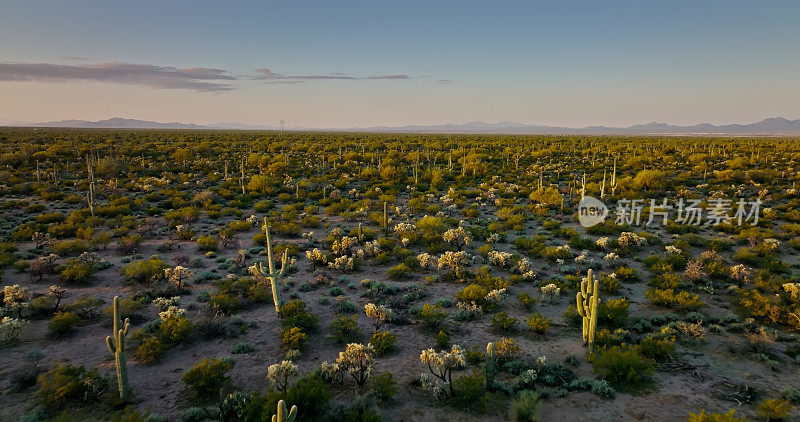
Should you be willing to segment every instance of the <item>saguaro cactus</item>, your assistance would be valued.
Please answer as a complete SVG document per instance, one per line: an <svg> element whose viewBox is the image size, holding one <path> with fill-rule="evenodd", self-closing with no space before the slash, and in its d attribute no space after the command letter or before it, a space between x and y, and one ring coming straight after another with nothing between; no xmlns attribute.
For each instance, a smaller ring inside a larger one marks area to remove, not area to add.
<svg viewBox="0 0 800 422"><path fill-rule="evenodd" d="M94 171L92 164L91 158L87 155L87 169L89 184L87 195L87 201L90 211L91 216L94 217L95 215L95 201L96 187Z"/></svg>
<svg viewBox="0 0 800 422"><path fill-rule="evenodd" d="M577 293L576 298L577 309L582 318L582 324L583 330L582 332L584 344L588 345L589 351L593 349L597 317L597 308L600 301L598 294L598 280L593 280L592 271L590 268L587 275L588 276L581 281L580 292Z"/></svg>
<svg viewBox="0 0 800 422"><path fill-rule="evenodd" d="M286 404L284 400L279 400L277 407L277 414L272 416L272 422L293 422L297 415L297 406L293 405L290 411L287 412L287 408Z"/></svg>
<svg viewBox="0 0 800 422"><path fill-rule="evenodd" d="M129 395L129 389L127 377L127 370L125 352L125 337L130 329L129 319L125 319L124 324L121 320L119 308L119 296L115 296L113 300L113 336L106 336L106 344L109 351L115 355L115 363L117 375L119 394L121 400L126 400Z"/></svg>
<svg viewBox="0 0 800 422"><path fill-rule="evenodd" d="M280 271L276 272L273 260L269 230L269 226L265 216L264 221L267 248L268 270L266 272L261 261L250 267L250 271L256 278L268 279L270 283L276 312L280 312L281 301L279 296L278 281L285 271L288 257L287 251L283 252L282 262Z"/></svg>
<svg viewBox="0 0 800 422"><path fill-rule="evenodd" d="M494 380L496 373L496 358L494 352L494 346L492 342L488 342L486 349L486 356L485 373L487 389L492 392L495 388Z"/></svg>
<svg viewBox="0 0 800 422"><path fill-rule="evenodd" d="M387 211L388 207L388 203L386 200L383 205L383 224L384 232L387 236L389 231L388 222L388 215Z"/></svg>

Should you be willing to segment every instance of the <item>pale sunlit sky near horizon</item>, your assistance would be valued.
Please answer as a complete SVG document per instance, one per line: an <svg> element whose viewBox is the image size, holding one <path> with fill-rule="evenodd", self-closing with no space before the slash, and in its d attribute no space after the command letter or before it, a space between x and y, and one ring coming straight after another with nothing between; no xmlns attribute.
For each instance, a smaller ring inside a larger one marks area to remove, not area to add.
<svg viewBox="0 0 800 422"><path fill-rule="evenodd" d="M768 117L800 118L800 1L496 1L360 1L232 1L0 1L0 122L42 122L70 119L97 120L118 117L157 121L208 124L223 122L276 125L283 116L288 126L335 128L391 125L513 121L530 124L578 127L593 125L624 126L655 121L675 124L716 123L749 123Z"/></svg>

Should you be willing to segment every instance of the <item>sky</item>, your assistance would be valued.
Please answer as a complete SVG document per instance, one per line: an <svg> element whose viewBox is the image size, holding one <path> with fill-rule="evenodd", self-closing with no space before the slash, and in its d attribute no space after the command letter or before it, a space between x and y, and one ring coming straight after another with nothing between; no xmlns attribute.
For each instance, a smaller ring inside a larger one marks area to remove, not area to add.
<svg viewBox="0 0 800 422"><path fill-rule="evenodd" d="M284 1L16 1L0 0L0 122L44 122L68 119L99 120L113 117L202 124L229 122L277 126L282 117L288 127L336 128L503 121L573 127L593 125L626 126L654 121L675 124L755 122L768 117L800 118L800 1L611 1Z"/></svg>

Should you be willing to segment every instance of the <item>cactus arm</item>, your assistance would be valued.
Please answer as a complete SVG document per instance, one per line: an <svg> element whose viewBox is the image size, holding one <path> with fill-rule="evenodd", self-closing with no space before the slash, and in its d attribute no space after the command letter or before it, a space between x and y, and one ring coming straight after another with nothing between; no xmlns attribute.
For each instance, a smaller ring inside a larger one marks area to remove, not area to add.
<svg viewBox="0 0 800 422"><path fill-rule="evenodd" d="M271 241L270 238L269 227L266 216L264 218L265 234L266 238L267 250L268 264L269 272L270 274L274 273L274 265L272 255Z"/></svg>
<svg viewBox="0 0 800 422"><path fill-rule="evenodd" d="M281 269L278 274L278 276L282 276L284 273L287 267L288 257L288 248L284 251L282 259Z"/></svg>
<svg viewBox="0 0 800 422"><path fill-rule="evenodd" d="M111 336L107 336L106 339L106 343L108 350L112 353L116 353L116 349L113 344Z"/></svg>
<svg viewBox="0 0 800 422"><path fill-rule="evenodd" d="M293 405L290 411L287 412L286 404L284 400L279 400L277 407L277 414L272 416L272 422L293 422L297 415L297 406Z"/></svg>

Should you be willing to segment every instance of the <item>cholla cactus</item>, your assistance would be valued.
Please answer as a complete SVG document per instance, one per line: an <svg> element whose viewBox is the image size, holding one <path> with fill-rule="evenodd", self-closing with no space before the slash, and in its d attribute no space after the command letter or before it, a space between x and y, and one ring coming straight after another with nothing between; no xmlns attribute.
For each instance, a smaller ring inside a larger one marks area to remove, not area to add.
<svg viewBox="0 0 800 422"><path fill-rule="evenodd" d="M623 248L634 247L642 246L647 244L646 238L631 232L622 232L618 238L618 242L619 246Z"/></svg>
<svg viewBox="0 0 800 422"><path fill-rule="evenodd" d="M449 388L450 394L454 396L455 392L452 383L452 370L464 367L466 363L464 350L458 345L453 345L450 350L444 350L437 352L432 348L422 351L420 357L421 362L426 365L431 373Z"/></svg>
<svg viewBox="0 0 800 422"><path fill-rule="evenodd" d="M168 268L164 270L165 274L165 278L171 283L179 288L183 287L184 280L188 279L192 277L193 273L186 268L181 266L177 266L173 268Z"/></svg>
<svg viewBox="0 0 800 422"><path fill-rule="evenodd" d="M344 256L349 254L352 247L358 243L358 238L345 236L338 240L334 241L332 245L332 251L334 255L340 256Z"/></svg>
<svg viewBox="0 0 800 422"><path fill-rule="evenodd" d="M438 259L438 269L445 269L453 272L456 277L460 277L462 271L467 264L468 264L469 258L467 253L463 251L454 252L450 251L445 251Z"/></svg>
<svg viewBox="0 0 800 422"><path fill-rule="evenodd" d="M364 245L364 251L367 256L373 257L378 255L381 251L380 247L377 240L375 240L371 242L366 242Z"/></svg>
<svg viewBox="0 0 800 422"><path fill-rule="evenodd" d="M23 327L28 324L28 321L17 318L13 318L5 316L0 321L0 335L4 343L11 343L18 339L21 334Z"/></svg>
<svg viewBox="0 0 800 422"><path fill-rule="evenodd" d="M19 318L22 318L22 310L25 305L25 300L29 297L29 293L28 289L17 284L9 286L4 286L3 293L4 291L4 303L10 310L12 312L16 310Z"/></svg>
<svg viewBox="0 0 800 422"><path fill-rule="evenodd" d="M740 283L745 283L749 281L749 277L750 273L747 267L743 264L738 264L730 267L730 277Z"/></svg>
<svg viewBox="0 0 800 422"><path fill-rule="evenodd" d="M92 268L94 268L103 260L97 253L93 252L83 252L76 260L87 265Z"/></svg>
<svg viewBox="0 0 800 422"><path fill-rule="evenodd" d="M782 286L784 290L785 291L790 293L791 295L792 300L795 300L800 299L800 283L784 283Z"/></svg>
<svg viewBox="0 0 800 422"><path fill-rule="evenodd" d="M366 316L374 320L375 322L375 331L378 331L383 324L393 319L394 315L393 311L389 308L383 305L376 305L373 303L369 303L364 306Z"/></svg>
<svg viewBox="0 0 800 422"><path fill-rule="evenodd" d="M491 263L496 266L500 268L505 268L510 262L513 255L510 253L501 251L497 251L493 250L488 253L488 257Z"/></svg>
<svg viewBox="0 0 800 422"><path fill-rule="evenodd" d="M781 242L776 239L772 238L767 238L763 240L763 245L769 249L769 250L773 250L777 249Z"/></svg>
<svg viewBox="0 0 800 422"><path fill-rule="evenodd" d="M171 298L167 298L159 297L153 300L153 304L156 309L160 312L166 311L171 307L178 307L180 303L180 296L176 296Z"/></svg>
<svg viewBox="0 0 800 422"><path fill-rule="evenodd" d="M683 253L682 249L681 249L676 246L672 245L667 245L665 248L666 253L669 255L680 255Z"/></svg>
<svg viewBox="0 0 800 422"><path fill-rule="evenodd" d="M259 221L257 217L255 215L251 214L245 221L246 221L253 227L257 226Z"/></svg>
<svg viewBox="0 0 800 422"><path fill-rule="evenodd" d="M609 237L600 237L602 238L598 238L595 242L596 245L604 249L607 249L610 245L611 241Z"/></svg>
<svg viewBox="0 0 800 422"><path fill-rule="evenodd" d="M688 279L693 281L703 279L709 275L705 272L703 263L699 260L693 260L688 262L685 269L684 274Z"/></svg>
<svg viewBox="0 0 800 422"><path fill-rule="evenodd" d="M312 270L316 268L316 265L323 265L327 264L328 259L326 254L318 248L314 248L313 250L306 251L306 257L312 264Z"/></svg>
<svg viewBox="0 0 800 422"><path fill-rule="evenodd" d="M419 263L422 268L428 268L432 265L434 264L434 260L432 256L429 254L424 252L417 255L417 259Z"/></svg>
<svg viewBox="0 0 800 422"><path fill-rule="evenodd" d="M273 364L268 367L267 378L275 387L278 391L286 391L288 387L290 377L298 375L298 366L290 360L284 360L278 364Z"/></svg>
<svg viewBox="0 0 800 422"><path fill-rule="evenodd" d="M461 311L471 318L475 318L483 313L482 307L474 301L470 301L469 303L461 302L457 302L456 306L459 311Z"/></svg>
<svg viewBox="0 0 800 422"><path fill-rule="evenodd" d="M335 381L342 386L343 382L343 373L341 366L337 363L324 361L320 366L321 375L326 382L331 382Z"/></svg>
<svg viewBox="0 0 800 422"><path fill-rule="evenodd" d="M506 288L496 289L492 290L485 296L485 300L492 303L496 304L500 304L502 300L505 296Z"/></svg>
<svg viewBox="0 0 800 422"><path fill-rule="evenodd" d="M416 228L413 224L407 223L399 223L394 226L394 230L395 234L402 238L412 238L416 237Z"/></svg>
<svg viewBox="0 0 800 422"><path fill-rule="evenodd" d="M561 290L556 284L550 283L540 288L541 294L547 298L551 303L554 302L556 297L560 296Z"/></svg>
<svg viewBox="0 0 800 422"><path fill-rule="evenodd" d="M335 258L333 262L328 263L329 268L339 270L344 272L353 271L355 264L353 257L342 256Z"/></svg>
<svg viewBox="0 0 800 422"><path fill-rule="evenodd" d="M471 243L472 239L469 234L463 227L459 226L459 227L445 231L442 237L444 241L451 244L455 246L460 250L463 247Z"/></svg>
<svg viewBox="0 0 800 422"><path fill-rule="evenodd" d="M607 254L602 258L609 263L609 264L614 265L619 261L619 255L613 252Z"/></svg>
<svg viewBox="0 0 800 422"><path fill-rule="evenodd" d="M517 261L517 271L521 274L523 274L529 271L533 270L533 268L531 262L526 258L522 258Z"/></svg>
<svg viewBox="0 0 800 422"><path fill-rule="evenodd" d="M162 322L172 318L183 318L186 314L186 310L178 307L179 306L168 306L167 309L159 313L159 316Z"/></svg>
<svg viewBox="0 0 800 422"><path fill-rule="evenodd" d="M344 351L340 352L336 363L340 366L341 370L350 374L356 382L359 387L363 387L368 379L370 375L373 366L374 352L374 347L370 344L365 345L356 343L349 343Z"/></svg>
<svg viewBox="0 0 800 422"><path fill-rule="evenodd" d="M54 305L54 311L57 311L59 309L61 300L67 295L67 290L57 285L51 285L47 293L47 295L56 300L56 302Z"/></svg>

